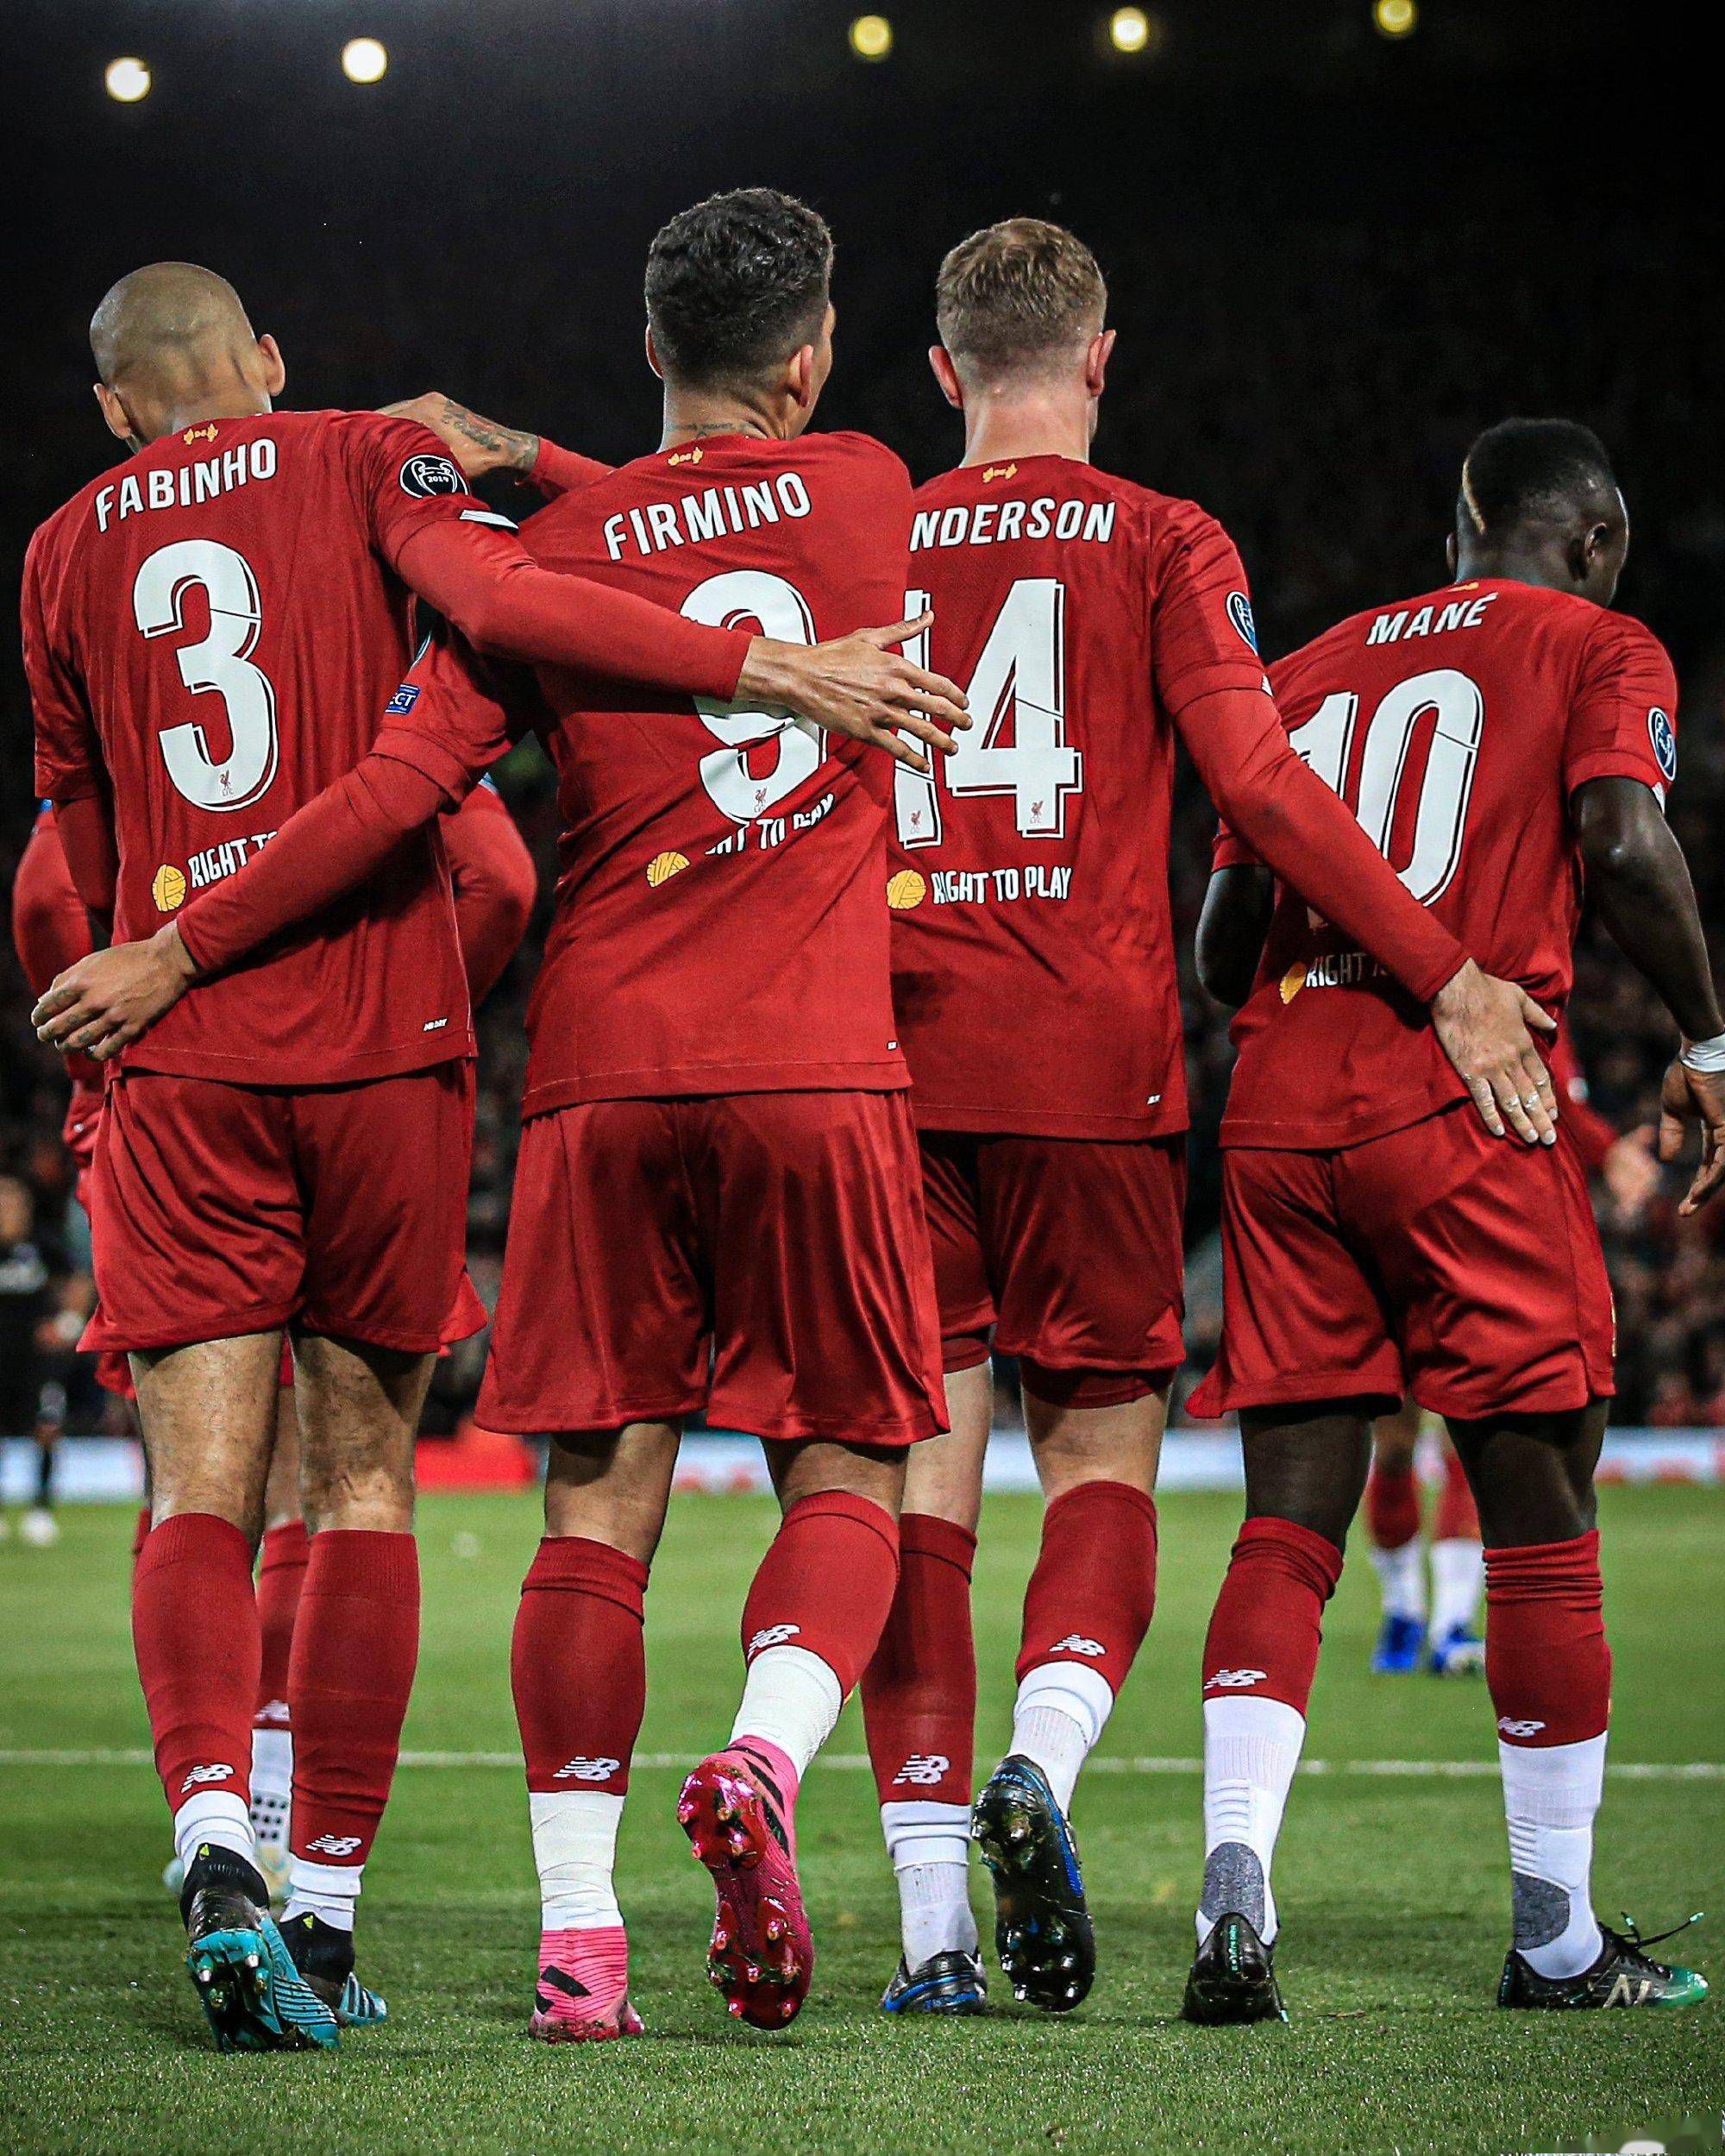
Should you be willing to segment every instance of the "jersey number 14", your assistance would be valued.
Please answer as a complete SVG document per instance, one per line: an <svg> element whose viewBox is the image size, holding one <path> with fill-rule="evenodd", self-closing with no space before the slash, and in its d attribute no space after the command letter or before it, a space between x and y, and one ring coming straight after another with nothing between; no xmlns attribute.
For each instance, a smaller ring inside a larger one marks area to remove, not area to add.
<svg viewBox="0 0 1725 2156"><path fill-rule="evenodd" d="M895 812L899 843L907 849L937 844L943 836L939 779L954 797L994 795L1012 798L1017 830L1025 839L1064 837L1069 799L1082 789L1082 757L1066 739L1065 587L1054 579L1026 578L1013 581L988 636L966 690L973 720L971 731L955 735L955 752L937 761L939 777L895 769ZM928 607L928 594L914 591L906 594L906 613L913 617ZM926 634L906 649L915 663L929 665Z"/></svg>

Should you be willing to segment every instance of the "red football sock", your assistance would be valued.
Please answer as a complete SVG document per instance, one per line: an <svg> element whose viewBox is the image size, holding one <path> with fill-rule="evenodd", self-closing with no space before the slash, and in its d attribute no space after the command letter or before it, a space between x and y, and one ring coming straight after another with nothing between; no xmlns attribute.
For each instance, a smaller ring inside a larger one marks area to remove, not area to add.
<svg viewBox="0 0 1725 2156"><path fill-rule="evenodd" d="M1203 1656L1203 1694L1207 1700L1236 1696L1276 1699L1305 1715L1320 1652L1322 1609L1334 1591L1343 1567L1342 1550L1316 1531L1270 1515L1248 1518L1233 1549L1230 1563L1209 1626Z"/></svg>
<svg viewBox="0 0 1725 2156"><path fill-rule="evenodd" d="M646 1681L643 1626L648 1566L608 1544L580 1537L548 1537L543 1540L524 1582L511 1646L511 1680L530 1791L547 1793L587 1790L621 1795L628 1787L630 1762L644 1711Z"/></svg>
<svg viewBox="0 0 1725 2156"><path fill-rule="evenodd" d="M898 1586L879 1644L860 1681L867 1737L881 1803L913 1800L968 1805L971 1800L976 1675L971 1613L971 1578L976 1537L967 1530L938 1516L906 1513L900 1518Z"/></svg>
<svg viewBox="0 0 1725 2156"><path fill-rule="evenodd" d="M256 1593L261 1641L261 1664L254 1719L258 1727L286 1728L289 1719L287 1699L291 1648L309 1556L310 1538L302 1521L295 1520L267 1530L262 1537Z"/></svg>
<svg viewBox="0 0 1725 2156"><path fill-rule="evenodd" d="M1388 1470L1375 1463L1371 1468L1365 1490L1364 1508L1369 1536L1377 1549L1387 1551L1401 1549L1417 1537L1421 1525L1421 1500L1417 1474L1413 1465Z"/></svg>
<svg viewBox="0 0 1725 2156"><path fill-rule="evenodd" d="M1057 1660L1072 1660L1096 1671L1117 1696L1150 1625L1154 1609L1157 1558L1157 1515L1153 1499L1130 1485L1103 1480L1082 1484L1056 1499L1045 1511L1038 1557L1026 1589L1021 1647L1015 1670L1020 1682L1033 1668Z"/></svg>
<svg viewBox="0 0 1725 2156"><path fill-rule="evenodd" d="M260 1656L250 1542L240 1528L211 1514L187 1513L170 1517L149 1534L134 1569L133 1628L135 1655L154 1742L156 1764L171 1811L200 1793L233 1795L243 1807L248 1798L252 1723Z"/></svg>
<svg viewBox="0 0 1725 2156"><path fill-rule="evenodd" d="M1444 1460L1444 1480L1433 1522L1433 1540L1480 1541L1481 1532L1477 1505L1459 1458L1446 1449Z"/></svg>
<svg viewBox="0 0 1725 2156"><path fill-rule="evenodd" d="M1487 1603L1486 1675L1501 1737L1506 1743L1547 1747L1584 1741L1603 1734L1609 1718L1611 1658L1603 1620L1597 1530L1578 1537L1549 1544L1486 1549Z"/></svg>
<svg viewBox="0 0 1725 2156"><path fill-rule="evenodd" d="M312 1537L290 1656L288 1693L294 1744L292 1847L296 1858L357 1871L367 1857L392 1783L417 1662L420 1599L417 1546L411 1532L325 1529Z"/></svg>
<svg viewBox="0 0 1725 2156"><path fill-rule="evenodd" d="M874 1501L844 1492L825 1491L801 1499L786 1514L750 1587L743 1615L742 1635L747 1663L769 1646L793 1645L819 1656L837 1675L842 1692L848 1694L873 1656L891 1610L898 1576L899 1531L894 1518Z"/></svg>

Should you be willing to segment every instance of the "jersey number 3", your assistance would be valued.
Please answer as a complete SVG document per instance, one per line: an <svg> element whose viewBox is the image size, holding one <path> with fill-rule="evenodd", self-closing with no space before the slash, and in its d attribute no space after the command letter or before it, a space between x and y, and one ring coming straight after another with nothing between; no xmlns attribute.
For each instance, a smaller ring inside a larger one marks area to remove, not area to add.
<svg viewBox="0 0 1725 2156"><path fill-rule="evenodd" d="M1367 722L1361 750L1355 815L1375 846L1388 858L1415 728L1428 713L1434 724L1418 795L1410 858L1398 875L1414 899L1430 905L1447 889L1458 868L1482 731L1484 707L1479 687L1471 677L1455 669L1433 669L1400 682L1387 692ZM1359 707L1358 695L1341 690L1327 696L1309 720L1289 732L1289 744L1323 782L1345 799Z"/></svg>
<svg viewBox="0 0 1725 2156"><path fill-rule="evenodd" d="M248 659L262 625L260 600L255 577L246 558L229 546L202 538L166 544L147 557L139 569L132 593L136 624L146 639L184 631L186 592L196 585L206 593L210 616L209 633L176 653L182 680L194 696L214 692L223 699L230 739L229 754L219 762L211 756L204 727L197 720L170 726L159 738L169 778L181 795L199 808L217 811L243 808L263 795L276 774L279 738L274 690L267 676Z"/></svg>

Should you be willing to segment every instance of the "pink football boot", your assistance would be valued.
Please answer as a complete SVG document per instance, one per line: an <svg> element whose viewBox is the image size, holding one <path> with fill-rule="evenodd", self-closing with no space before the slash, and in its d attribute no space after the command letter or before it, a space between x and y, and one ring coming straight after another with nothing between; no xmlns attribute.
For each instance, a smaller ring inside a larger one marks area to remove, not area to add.
<svg viewBox="0 0 1725 2156"><path fill-rule="evenodd" d="M714 1883L717 1914L708 1958L708 1977L726 2000L731 2014L763 2029L781 2029L794 2018L809 1990L815 1955L796 1869L794 1812L798 1782L789 1761L777 1746L746 1737L703 1761L685 1781L677 1816Z"/></svg>
<svg viewBox="0 0 1725 2156"><path fill-rule="evenodd" d="M535 2009L529 2024L530 2036L548 2043L588 2042L643 2035L643 2025L627 1996L627 1936L621 1926L585 1929L547 1929L542 1932Z"/></svg>

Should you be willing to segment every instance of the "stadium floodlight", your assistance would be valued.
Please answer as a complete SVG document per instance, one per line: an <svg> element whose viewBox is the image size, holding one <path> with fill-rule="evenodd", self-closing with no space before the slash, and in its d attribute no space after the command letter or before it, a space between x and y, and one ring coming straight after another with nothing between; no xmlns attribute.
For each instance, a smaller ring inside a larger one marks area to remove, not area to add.
<svg viewBox="0 0 1725 2156"><path fill-rule="evenodd" d="M147 97L152 86L152 74L145 61L135 57L122 57L110 61L104 72L104 86L110 99L124 104L135 104Z"/></svg>
<svg viewBox="0 0 1725 2156"><path fill-rule="evenodd" d="M890 54L894 41L893 27L888 18L877 14L865 14L856 18L850 26L849 41L853 53L860 59L870 62L882 60Z"/></svg>
<svg viewBox="0 0 1725 2156"><path fill-rule="evenodd" d="M1398 40L1410 35L1416 27L1418 17L1417 0L1374 0L1373 16L1376 28L1386 38Z"/></svg>
<svg viewBox="0 0 1725 2156"><path fill-rule="evenodd" d="M1110 19L1108 28L1109 40L1115 50L1125 54L1138 54L1145 50L1151 41L1151 21L1144 9L1136 6L1126 6L1116 9Z"/></svg>
<svg viewBox="0 0 1725 2156"><path fill-rule="evenodd" d="M380 41L367 35L351 40L343 48L342 55L342 71L348 79L355 84L370 85L380 80L387 71L388 53Z"/></svg>

